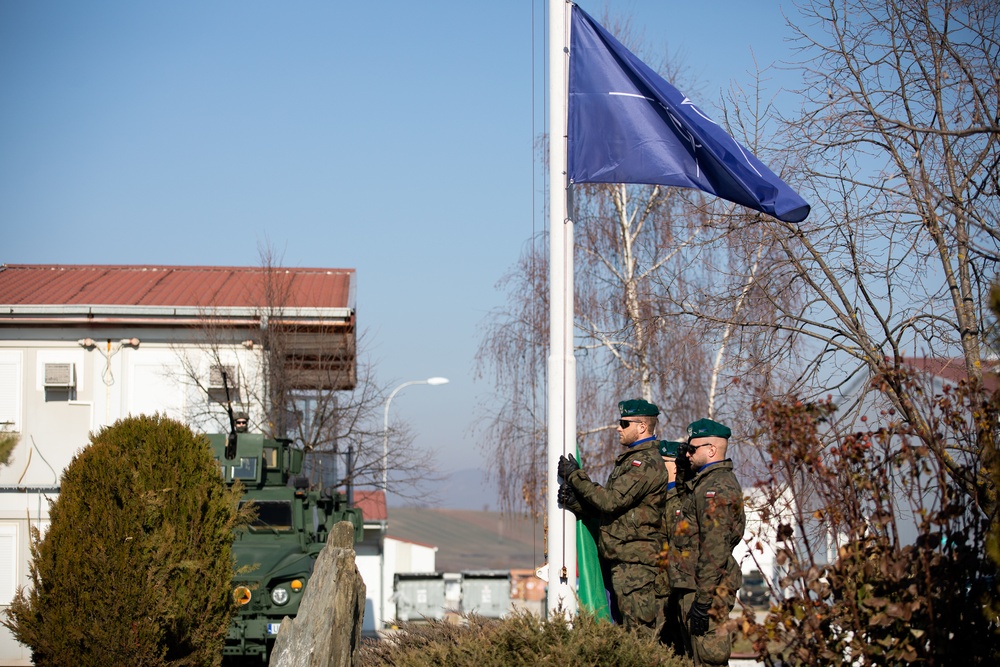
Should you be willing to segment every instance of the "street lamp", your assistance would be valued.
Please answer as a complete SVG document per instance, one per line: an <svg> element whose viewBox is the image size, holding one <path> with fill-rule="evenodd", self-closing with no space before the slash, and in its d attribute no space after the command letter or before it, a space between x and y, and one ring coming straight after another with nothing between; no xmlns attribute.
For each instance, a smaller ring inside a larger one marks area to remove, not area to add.
<svg viewBox="0 0 1000 667"><path fill-rule="evenodd" d="M395 388L390 394L385 404L384 419L383 471L383 492L387 492L387 479L388 449L389 435L388 431L389 417L389 410L391 402L394 397L399 391L408 386L421 384L430 385L443 385L449 382L448 378L438 377L432 377L425 380L409 381L403 383Z"/></svg>

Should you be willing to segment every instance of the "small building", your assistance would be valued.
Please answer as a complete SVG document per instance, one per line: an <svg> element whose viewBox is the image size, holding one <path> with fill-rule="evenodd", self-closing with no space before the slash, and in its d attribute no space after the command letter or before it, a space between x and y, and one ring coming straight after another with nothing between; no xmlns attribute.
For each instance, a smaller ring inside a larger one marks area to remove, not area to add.
<svg viewBox="0 0 1000 667"><path fill-rule="evenodd" d="M390 536L387 532L389 521L384 492L372 490L356 490L354 496L355 505L361 509L364 519L365 537L356 547L356 564L366 586L366 602L362 631L367 636L373 636L388 626L397 616L397 605L394 593L396 573L433 572L435 568L435 556L437 548L431 545Z"/></svg>
<svg viewBox="0 0 1000 667"><path fill-rule="evenodd" d="M527 611L539 617L544 617L546 612L546 583L536 574L536 568L519 568L511 570L511 609Z"/></svg>
<svg viewBox="0 0 1000 667"><path fill-rule="evenodd" d="M129 415L161 413L206 433L230 430L224 403L227 388L233 404L249 411L252 429L266 418L253 396L262 396L264 360L281 370L290 390L316 392L353 388L356 382L355 339L355 272L351 269L297 269L246 267L5 265L0 266L0 430L17 439L9 464L0 468L0 614L8 607L18 586L29 585L29 527L44 531L49 522L48 501L58 497L62 472L77 452L88 443L90 434ZM0 628L0 665L31 665L30 650L16 642L7 628ZM272 344L280 334L281 349Z"/></svg>

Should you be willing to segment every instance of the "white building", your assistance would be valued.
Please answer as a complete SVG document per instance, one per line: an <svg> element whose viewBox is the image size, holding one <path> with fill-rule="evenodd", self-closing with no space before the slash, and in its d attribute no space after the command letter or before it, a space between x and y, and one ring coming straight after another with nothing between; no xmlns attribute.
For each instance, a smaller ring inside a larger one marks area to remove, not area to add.
<svg viewBox="0 0 1000 667"><path fill-rule="evenodd" d="M389 522L384 492L357 490L353 501L362 511L364 517L365 539L356 546L356 560L358 569L366 586L366 601L362 631L365 635L372 636L385 628L396 616L396 607L393 588L395 573L434 572L437 547L387 535Z"/></svg>
<svg viewBox="0 0 1000 667"><path fill-rule="evenodd" d="M220 401L222 369L237 381L232 389L234 404L250 411L251 429L265 417L249 397L260 392L260 371L266 331L284 331L283 364L297 389L350 389L355 383L355 272L350 269L276 269L217 267L126 266L5 266L0 267L0 430L15 434L19 439L7 466L0 467L0 612L6 609L19 586L28 585L29 525L44 530L48 522L48 501L58 496L61 473L94 432L128 415L163 413L205 433L228 430L228 421ZM6 628L0 628L0 665L30 665L30 651L16 642Z"/></svg>

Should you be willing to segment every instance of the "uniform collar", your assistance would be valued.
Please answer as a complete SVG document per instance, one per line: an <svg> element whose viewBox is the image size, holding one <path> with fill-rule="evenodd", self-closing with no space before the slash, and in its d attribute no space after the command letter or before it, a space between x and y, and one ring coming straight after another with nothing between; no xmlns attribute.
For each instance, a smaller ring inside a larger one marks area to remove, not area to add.
<svg viewBox="0 0 1000 667"><path fill-rule="evenodd" d="M650 441L656 440L656 436L655 435L642 439L634 442L627 446L630 449L640 445L648 443Z"/></svg>
<svg viewBox="0 0 1000 667"><path fill-rule="evenodd" d="M725 462L725 460L720 461L716 461L708 463L700 467L696 473L699 474L707 469L712 466Z"/></svg>
<svg viewBox="0 0 1000 667"><path fill-rule="evenodd" d="M724 459L726 460L709 463L699 468L691 478L683 482L684 487L688 489L694 489L696 485L702 477L715 470L720 470L727 469L731 471L733 467L732 459Z"/></svg>

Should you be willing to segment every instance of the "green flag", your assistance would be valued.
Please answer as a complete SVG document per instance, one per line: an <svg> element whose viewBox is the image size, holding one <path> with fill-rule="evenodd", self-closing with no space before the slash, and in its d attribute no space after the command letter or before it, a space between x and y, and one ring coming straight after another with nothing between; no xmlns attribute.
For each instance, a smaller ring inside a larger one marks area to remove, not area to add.
<svg viewBox="0 0 1000 667"><path fill-rule="evenodd" d="M578 520L576 533L578 578L578 593L581 606L586 609L596 617L610 621L611 617L603 575L597 547L597 541L599 534L599 530L596 520L592 519ZM579 461L579 452L577 456Z"/></svg>
<svg viewBox="0 0 1000 667"><path fill-rule="evenodd" d="M610 621L611 619L601 565L598 554L596 541L598 532L597 526L591 521L578 520L576 533L577 539L577 554L579 583L578 592L581 605L596 617Z"/></svg>

